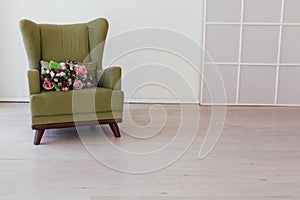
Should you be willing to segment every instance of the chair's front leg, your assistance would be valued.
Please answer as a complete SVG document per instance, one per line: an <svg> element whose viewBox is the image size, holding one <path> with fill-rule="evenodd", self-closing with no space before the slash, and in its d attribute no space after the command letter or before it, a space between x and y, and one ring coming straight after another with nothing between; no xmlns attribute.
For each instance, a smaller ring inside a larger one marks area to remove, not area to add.
<svg viewBox="0 0 300 200"><path fill-rule="evenodd" d="M39 145L43 136L45 130L36 130L34 141L34 145Z"/></svg>
<svg viewBox="0 0 300 200"><path fill-rule="evenodd" d="M116 138L120 138L121 136L119 130L119 128L116 122L112 123L109 123L109 125L114 134L114 135Z"/></svg>

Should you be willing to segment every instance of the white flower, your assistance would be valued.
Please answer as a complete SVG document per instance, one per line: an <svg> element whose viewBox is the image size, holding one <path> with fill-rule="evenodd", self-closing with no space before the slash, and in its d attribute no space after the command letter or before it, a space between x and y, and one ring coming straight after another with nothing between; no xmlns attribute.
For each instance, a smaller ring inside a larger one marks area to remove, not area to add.
<svg viewBox="0 0 300 200"><path fill-rule="evenodd" d="M60 73L57 73L56 76L59 77L60 75Z"/></svg>
<svg viewBox="0 0 300 200"><path fill-rule="evenodd" d="M60 75L61 76L66 76L66 73L65 72L61 72Z"/></svg>
<svg viewBox="0 0 300 200"><path fill-rule="evenodd" d="M47 75L50 71L48 70L46 70Z"/></svg>
<svg viewBox="0 0 300 200"><path fill-rule="evenodd" d="M54 77L55 75L55 74L52 70L50 73L51 77Z"/></svg>

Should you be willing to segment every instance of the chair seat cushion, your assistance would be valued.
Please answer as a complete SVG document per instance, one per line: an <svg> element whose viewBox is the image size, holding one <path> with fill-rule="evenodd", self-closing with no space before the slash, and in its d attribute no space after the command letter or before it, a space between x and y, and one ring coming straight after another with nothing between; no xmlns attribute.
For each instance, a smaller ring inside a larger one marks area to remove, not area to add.
<svg viewBox="0 0 300 200"><path fill-rule="evenodd" d="M30 95L31 112L33 116L41 116L62 115L66 115L76 113L92 113L99 112L118 111L123 109L123 92L119 90L112 90L105 88L94 88L78 90L73 90L66 92L57 92L53 91L49 92L42 92L39 94Z"/></svg>

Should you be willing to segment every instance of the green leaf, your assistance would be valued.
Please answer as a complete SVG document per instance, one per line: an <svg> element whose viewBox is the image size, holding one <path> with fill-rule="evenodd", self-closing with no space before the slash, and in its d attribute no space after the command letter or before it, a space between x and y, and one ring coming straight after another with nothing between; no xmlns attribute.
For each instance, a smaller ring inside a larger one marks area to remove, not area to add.
<svg viewBox="0 0 300 200"><path fill-rule="evenodd" d="M60 89L57 84L53 82L54 83L52 83L56 91L60 91Z"/></svg>
<svg viewBox="0 0 300 200"><path fill-rule="evenodd" d="M60 69L62 69L61 65L59 63L52 61L50 61L49 66L50 69L54 68L55 70Z"/></svg>

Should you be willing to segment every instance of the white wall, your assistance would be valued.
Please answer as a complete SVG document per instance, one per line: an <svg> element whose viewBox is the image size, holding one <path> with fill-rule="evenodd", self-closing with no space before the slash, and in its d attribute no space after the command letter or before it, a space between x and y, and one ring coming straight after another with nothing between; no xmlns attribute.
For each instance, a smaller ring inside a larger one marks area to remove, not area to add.
<svg viewBox="0 0 300 200"><path fill-rule="evenodd" d="M110 22L110 31L104 60L105 66L109 63L122 66L124 75L123 86L127 101L150 102L177 102L178 97L181 102L198 102L200 90L200 77L198 73L201 63L201 52L192 40L200 45L202 36L202 1L198 0L183 1L179 0L88 0L84 1L62 0L43 1L39 0L0 0L0 25L1 29L0 46L0 58L1 62L0 69L2 75L0 79L0 100L28 100L28 94L26 72L28 66L24 48L21 39L18 22L23 18L28 18L40 23L72 23L88 21L97 17L106 17ZM135 51L112 62L119 54L140 47L156 47L168 49L182 55L194 64L194 68L182 58L171 53L153 49ZM127 32L139 28L154 27L170 30L163 31L150 29Z"/></svg>

